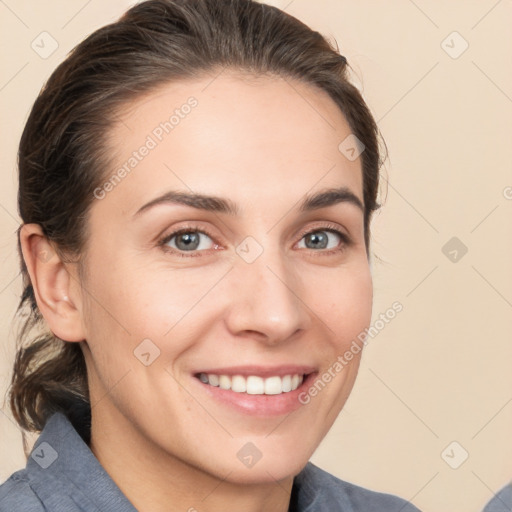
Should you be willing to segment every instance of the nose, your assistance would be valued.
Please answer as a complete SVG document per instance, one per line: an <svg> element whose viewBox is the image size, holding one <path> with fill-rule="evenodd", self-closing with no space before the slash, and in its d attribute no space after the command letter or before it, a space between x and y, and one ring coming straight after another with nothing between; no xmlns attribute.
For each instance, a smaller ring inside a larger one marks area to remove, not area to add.
<svg viewBox="0 0 512 512"><path fill-rule="evenodd" d="M299 331L305 330L309 327L311 319L311 313L301 296L302 287L299 277L281 252L277 249L274 251L266 250L253 262L249 263L240 258L235 263L235 267L231 273L232 285L232 296L226 320L227 327L234 336L250 337L268 345L275 345L287 340Z"/></svg>

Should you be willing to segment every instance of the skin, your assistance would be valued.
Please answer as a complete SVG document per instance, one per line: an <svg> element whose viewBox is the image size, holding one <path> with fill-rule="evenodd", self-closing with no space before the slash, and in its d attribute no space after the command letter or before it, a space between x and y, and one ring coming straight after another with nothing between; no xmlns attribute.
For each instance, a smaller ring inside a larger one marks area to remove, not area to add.
<svg viewBox="0 0 512 512"><path fill-rule="evenodd" d="M83 257L85 276L81 281L75 264L66 263L55 251L50 259L37 256L52 249L37 225L26 224L21 231L22 248L40 309L52 331L67 342L80 342L86 359L92 408L92 452L135 507L141 511L287 511L294 476L300 472L330 428L352 389L359 364L360 353L313 399L290 414L271 417L247 416L205 395L194 380L193 369L245 365L308 364L324 373L371 322L372 282L364 240L363 211L347 201L301 214L296 206L306 196L327 188L346 186L363 202L361 160L348 161L337 146L352 132L341 112L327 94L309 85L274 77L249 77L225 71L219 76L167 84L126 106L108 137L114 161L107 178L124 163L159 123L194 95L199 104L111 192L93 202L89 220L90 234ZM168 190L193 191L231 199L240 209L239 216L203 211L185 205L163 204L132 217L141 206ZM176 252L165 251L157 242L177 227L206 227L212 235L201 235L201 248L193 256L169 242ZM349 236L350 244L329 233L329 248L308 248L304 232L325 232L327 222ZM261 255L250 264L238 255L235 248L249 235L264 249ZM137 346L148 337L160 349L160 355L147 367L133 354ZM263 454L251 469L242 464L236 453L249 441Z"/></svg>

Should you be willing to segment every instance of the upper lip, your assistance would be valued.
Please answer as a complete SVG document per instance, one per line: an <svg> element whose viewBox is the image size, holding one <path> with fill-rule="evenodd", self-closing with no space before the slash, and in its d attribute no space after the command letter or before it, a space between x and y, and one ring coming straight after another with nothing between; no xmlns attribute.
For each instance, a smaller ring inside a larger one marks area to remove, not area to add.
<svg viewBox="0 0 512 512"><path fill-rule="evenodd" d="M193 373L197 374L203 373L207 374L224 375L232 376L237 375L246 376L258 376L262 377L281 376L298 374L300 375L313 373L317 370L312 366L300 365L261 366L253 365L246 365L243 366L203 369Z"/></svg>

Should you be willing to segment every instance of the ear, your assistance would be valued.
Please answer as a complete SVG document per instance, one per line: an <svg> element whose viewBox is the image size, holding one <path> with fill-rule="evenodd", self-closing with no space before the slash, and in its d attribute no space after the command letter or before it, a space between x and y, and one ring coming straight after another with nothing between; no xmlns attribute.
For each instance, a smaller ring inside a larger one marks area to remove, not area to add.
<svg viewBox="0 0 512 512"><path fill-rule="evenodd" d="M80 288L75 269L68 270L68 268L46 237L38 224L24 224L20 230L20 243L24 260L30 277L38 307L53 333L62 340L73 342L78 342L85 339L82 322L81 309Z"/></svg>

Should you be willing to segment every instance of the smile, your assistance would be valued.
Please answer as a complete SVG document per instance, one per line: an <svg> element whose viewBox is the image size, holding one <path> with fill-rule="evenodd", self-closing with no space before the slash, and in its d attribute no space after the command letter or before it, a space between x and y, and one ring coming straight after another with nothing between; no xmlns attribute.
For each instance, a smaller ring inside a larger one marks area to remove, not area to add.
<svg viewBox="0 0 512 512"><path fill-rule="evenodd" d="M294 364L284 364L278 366L246 365L231 367L222 367L198 368L192 371L192 376L198 391L224 408L234 410L244 415L267 417L288 414L304 406L299 399L299 394L309 387L318 373L318 369L314 366Z"/></svg>
<svg viewBox="0 0 512 512"><path fill-rule="evenodd" d="M230 390L237 393L245 393L251 395L278 395L296 390L302 383L304 379L304 374L290 374L282 376L270 376L265 378L254 375L245 376L239 375L221 375L201 373L197 376L203 383L226 390Z"/></svg>

